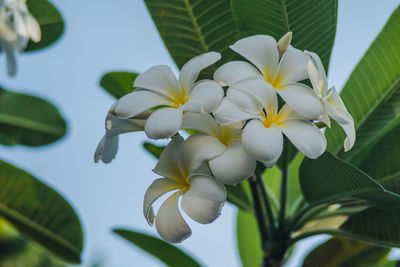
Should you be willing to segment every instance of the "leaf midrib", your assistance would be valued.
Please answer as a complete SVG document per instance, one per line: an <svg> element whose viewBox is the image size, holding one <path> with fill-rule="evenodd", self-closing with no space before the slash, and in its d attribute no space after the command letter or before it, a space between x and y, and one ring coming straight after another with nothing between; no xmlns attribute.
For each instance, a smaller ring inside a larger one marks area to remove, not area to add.
<svg viewBox="0 0 400 267"><path fill-rule="evenodd" d="M202 35L201 28L198 23L195 15L191 6L189 2L189 0L183 0L184 3L188 14L190 19L197 34L200 41L200 44L205 53L206 52L210 51Z"/></svg>
<svg viewBox="0 0 400 267"><path fill-rule="evenodd" d="M286 5L286 0L281 0L282 10L282 18L283 24L287 33L288 32L290 31L289 25L289 22L287 10Z"/></svg>
<svg viewBox="0 0 400 267"><path fill-rule="evenodd" d="M0 202L0 215L1 213L5 216L8 216L17 221L25 225L27 225L32 229L40 233L50 239L59 244L66 249L70 250L73 254L78 255L80 255L80 249L75 246L71 243L53 232L43 227L39 224L34 221L31 220L27 217L19 213L14 210L9 208L4 204Z"/></svg>
<svg viewBox="0 0 400 267"><path fill-rule="evenodd" d="M43 123L35 121L25 118L16 116L12 116L4 114L0 114L0 123L6 124L17 127L35 131L51 135L56 136L62 135L64 131L62 128L53 126Z"/></svg>

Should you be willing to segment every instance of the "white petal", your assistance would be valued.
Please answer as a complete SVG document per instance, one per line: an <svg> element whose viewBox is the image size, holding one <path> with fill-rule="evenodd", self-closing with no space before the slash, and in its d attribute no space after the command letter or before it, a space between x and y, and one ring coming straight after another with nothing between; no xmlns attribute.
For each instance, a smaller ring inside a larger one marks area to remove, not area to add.
<svg viewBox="0 0 400 267"><path fill-rule="evenodd" d="M134 87L137 87L147 89L156 92L165 96L169 96L174 95L180 92L177 80L170 67L163 65L157 65L150 68L144 72L137 77L134 82Z"/></svg>
<svg viewBox="0 0 400 267"><path fill-rule="evenodd" d="M168 138L172 136L177 133L181 126L182 122L183 112L182 108L176 108L164 107L166 108L161 108L153 112L147 120L145 126L145 130L146 136L152 139L157 139Z"/></svg>
<svg viewBox="0 0 400 267"><path fill-rule="evenodd" d="M205 163L215 157L223 153L226 149L225 145L220 142L217 138L211 136L196 134L189 137L184 143L181 150L180 157L180 166L184 173L188 175L200 167Z"/></svg>
<svg viewBox="0 0 400 267"><path fill-rule="evenodd" d="M143 213L149 225L153 225L154 221L154 212L152 206L153 203L161 196L170 191L179 189L183 186L181 185L176 183L176 181L171 179L165 178L161 178L154 180L147 190L144 197L143 208Z"/></svg>
<svg viewBox="0 0 400 267"><path fill-rule="evenodd" d="M354 124L353 122L349 122L344 124L339 124L345 132L346 136L346 137L344 141L344 151L346 152L350 150L353 146L355 142L356 137L355 133Z"/></svg>
<svg viewBox="0 0 400 267"><path fill-rule="evenodd" d="M288 32L283 36L281 38L278 42L277 45L280 57L282 57L282 56L285 52L289 46L291 42L292 36L292 32Z"/></svg>
<svg viewBox="0 0 400 267"><path fill-rule="evenodd" d="M116 154L118 150L118 136L112 136L110 137L106 135L104 135L100 141L95 151L94 160L96 164L100 159L105 163L109 163L114 159Z"/></svg>
<svg viewBox="0 0 400 267"><path fill-rule="evenodd" d="M217 121L222 125L227 125L239 122L245 121L245 120L257 117L256 115L243 111L236 105L232 104L226 97L222 100L221 104L214 113L214 115Z"/></svg>
<svg viewBox="0 0 400 267"><path fill-rule="evenodd" d="M224 92L221 86L219 86L216 82L209 80L203 81L196 84L190 94L188 102L184 104L183 109L187 111L199 113L211 113L217 108L221 101L224 95Z"/></svg>
<svg viewBox="0 0 400 267"><path fill-rule="evenodd" d="M259 120L251 120L245 127L243 131L242 138L243 147L248 154L253 158L260 161L273 163L272 165L277 161L279 157L282 152L283 146L283 139L282 134L280 130L276 125L272 125L270 128L266 128Z"/></svg>
<svg viewBox="0 0 400 267"><path fill-rule="evenodd" d="M263 103L261 103L255 98L250 95L243 90L239 90L233 87L229 87L228 91L227 92L226 100L233 104L238 108L243 111L247 113L252 114L256 116L262 113L263 107Z"/></svg>
<svg viewBox="0 0 400 267"><path fill-rule="evenodd" d="M304 155L310 158L314 159L320 156L326 149L326 145L327 145L325 137L318 127L308 121L304 120L289 120L279 124L282 131L288 138L297 149L301 151Z"/></svg>
<svg viewBox="0 0 400 267"><path fill-rule="evenodd" d="M180 136L174 136L172 139L163 151L153 171L154 172L162 176L180 181L185 178L182 174L180 170L179 164L180 154L181 147L184 141L184 139Z"/></svg>
<svg viewBox="0 0 400 267"><path fill-rule="evenodd" d="M322 63L318 55L315 53L308 51L304 51L305 53L309 58L308 75L309 73L310 79L310 80L314 88L318 88L320 92L322 97L324 97L326 93L327 87L328 86L327 81L326 73ZM314 68L310 67L313 66Z"/></svg>
<svg viewBox="0 0 400 267"><path fill-rule="evenodd" d="M318 120L322 122L329 128L331 128L331 125L330 120L328 115L322 115Z"/></svg>
<svg viewBox="0 0 400 267"><path fill-rule="evenodd" d="M17 34L22 36L26 38L29 38L29 35L23 18L19 11L16 8L13 12L13 19L14 29Z"/></svg>
<svg viewBox="0 0 400 267"><path fill-rule="evenodd" d="M308 78L307 67L307 62L306 55L301 51L290 46L289 46L286 51L283 55L276 72L280 80L282 85L289 82L295 82L307 79Z"/></svg>
<svg viewBox="0 0 400 267"><path fill-rule="evenodd" d="M195 176L190 179L190 189L183 195L181 203L182 208L189 217L196 221L200 223L207 224L213 222L220 214L222 208L226 199L226 191L223 185L216 180L212 177L208 176Z"/></svg>
<svg viewBox="0 0 400 267"><path fill-rule="evenodd" d="M289 105L296 111L308 119L318 119L324 112L324 108L322 103L320 100L308 86L298 83L289 83L284 85L284 86L281 90L277 90L278 93L286 102Z"/></svg>
<svg viewBox="0 0 400 267"><path fill-rule="evenodd" d="M204 69L218 61L221 57L220 53L214 52L210 52L199 55L193 58L183 65L179 77L179 86L188 90L191 90L192 85L194 84L199 75L200 71Z"/></svg>
<svg viewBox="0 0 400 267"><path fill-rule="evenodd" d="M256 166L256 161L249 156L244 150L241 142L232 142L223 153L219 156L209 161L209 164L214 177L220 181L225 184L236 184L246 179L253 174Z"/></svg>
<svg viewBox="0 0 400 267"><path fill-rule="evenodd" d="M261 71L263 75L267 80L272 79L278 66L279 54L276 41L272 37L265 35L256 35L247 37L240 40L230 47L233 50L244 57L256 66Z"/></svg>
<svg viewBox="0 0 400 267"><path fill-rule="evenodd" d="M6 42L2 42L2 48L4 49L6 56L7 63L7 67L8 75L11 77L15 76L17 68L16 57L15 58L14 48L11 43Z"/></svg>
<svg viewBox="0 0 400 267"><path fill-rule="evenodd" d="M178 197L181 195L177 192L172 195L163 203L158 211L156 218L156 227L157 231L162 238L169 242L176 243L181 242L187 238L191 235L191 230L187 224L184 220L179 210L178 205Z"/></svg>
<svg viewBox="0 0 400 267"><path fill-rule="evenodd" d="M118 100L115 106L115 112L118 117L123 118L128 118L133 117L147 110L157 106L164 105L170 105L171 103L167 98L159 94L150 91L137 89L135 91L124 96Z"/></svg>
<svg viewBox="0 0 400 267"><path fill-rule="evenodd" d="M142 131L144 130L145 120L131 119L122 119L117 117L113 114L109 113L106 119L106 124L107 136L111 137L112 136L118 135L124 133L136 131Z"/></svg>
<svg viewBox="0 0 400 267"><path fill-rule="evenodd" d="M220 67L215 71L214 76L214 80L218 82L221 86L229 86L243 79L250 77L262 77L260 72L252 65L246 62L242 61L233 61L225 64Z"/></svg>
<svg viewBox="0 0 400 267"><path fill-rule="evenodd" d="M255 78L249 78L240 81L236 83L229 88L228 93L232 89L237 89L249 95L254 99L255 99L258 104L257 108L259 113L261 108L265 108L269 114L276 115L278 107L278 102L277 98L276 91L270 84L265 81L261 79ZM231 101L237 105L239 101L237 102ZM241 106L243 105L238 105Z"/></svg>
<svg viewBox="0 0 400 267"><path fill-rule="evenodd" d="M351 115L347 110L342 100L338 94L334 86L328 90L328 92L325 104L326 109L329 116L330 116L339 123L344 123L351 122L354 120L353 119Z"/></svg>
<svg viewBox="0 0 400 267"><path fill-rule="evenodd" d="M40 26L36 20L31 14L27 13L26 16L27 29L29 33L31 39L35 42L39 42L41 38L41 31Z"/></svg>
<svg viewBox="0 0 400 267"><path fill-rule="evenodd" d="M220 131L219 126L212 116L209 114L202 114L187 112L185 112L183 116L182 129L199 131L208 135L214 136L218 136L220 135Z"/></svg>

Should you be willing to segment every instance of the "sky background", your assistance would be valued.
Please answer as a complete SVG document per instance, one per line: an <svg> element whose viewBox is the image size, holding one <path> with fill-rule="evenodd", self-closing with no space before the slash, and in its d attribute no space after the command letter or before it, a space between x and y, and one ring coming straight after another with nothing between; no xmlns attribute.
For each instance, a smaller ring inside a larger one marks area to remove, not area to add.
<svg viewBox="0 0 400 267"><path fill-rule="evenodd" d="M156 235L155 229L148 226L142 214L142 204L145 190L157 176L151 171L156 162L140 145L146 140L144 133L127 134L120 137L120 148L116 159L110 164L93 164L93 153L104 132L104 120L107 110L115 100L100 88L99 81L102 75L108 71L121 70L141 72L154 65L165 64L175 68L142 1L122 0L52 0L65 19L66 29L62 38L50 48L36 53L27 53L18 57L18 70L16 78L11 79L6 76L4 53L0 57L0 80L3 87L43 97L56 105L68 122L69 129L66 137L53 145L39 148L28 148L20 146L0 148L0 157L32 173L58 190L73 204L80 216L85 232L84 264L99 258L103 260L106 266L163 266L160 262L111 233L113 227L127 227ZM400 0L339 0L338 28L329 71L329 84L341 89L349 74L381 29ZM231 204L226 204L220 217L213 223L205 226L190 222L194 234L178 246L190 253L206 266L214 267L225 266L241 266L236 246L235 230L236 210ZM327 237L322 236L302 242L293 254L295 258L287 266L299 267L302 253Z"/></svg>

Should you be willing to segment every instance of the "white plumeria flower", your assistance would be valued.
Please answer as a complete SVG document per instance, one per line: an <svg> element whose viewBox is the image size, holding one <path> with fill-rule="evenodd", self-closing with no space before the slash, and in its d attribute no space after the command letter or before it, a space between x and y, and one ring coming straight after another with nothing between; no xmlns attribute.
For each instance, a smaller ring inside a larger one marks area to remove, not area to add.
<svg viewBox="0 0 400 267"><path fill-rule="evenodd" d="M34 17L30 14L26 5L26 0L4 0L0 2L0 42L1 48L5 51L7 59L7 67L9 76L14 76L16 72L15 50L22 52L26 47L29 40L30 39L35 42L39 42L41 38L41 32L39 24Z"/></svg>
<svg viewBox="0 0 400 267"><path fill-rule="evenodd" d="M250 77L260 77L269 83L277 92L292 108L305 117L309 119L317 119L323 112L323 105L308 86L297 82L308 78L307 69L307 62L305 54L299 50L289 46L291 34L287 34L277 43L271 36L263 35L257 35L241 39L234 44L230 48L245 58L257 67L243 61L232 61L221 66L214 74L214 79L221 84L229 86L243 79Z"/></svg>
<svg viewBox="0 0 400 267"><path fill-rule="evenodd" d="M185 142L181 136L175 136L162 153L156 166L153 171L163 177L155 180L150 186L146 192L144 199L143 212L148 224L153 225L155 218L155 223L157 231L162 238L170 242L181 242L191 235L191 230L183 218L179 210L178 203L179 198L182 197L181 202L181 208L188 216L199 223L206 224L213 222L219 215L226 199L226 191L223 185L211 175L209 170L205 163L211 157L219 150L218 141L211 137L207 136L190 136ZM161 196L171 191L175 191L160 207L155 217L152 204ZM216 143L217 147L211 148L211 151L199 150L206 143Z"/></svg>
<svg viewBox="0 0 400 267"><path fill-rule="evenodd" d="M243 147L248 154L255 159L261 161L268 167L272 167L278 159L283 149L283 138L282 133L306 156L310 158L316 158L322 154L326 148L326 139L318 127L293 110L290 106L285 104L278 113L278 104L276 92L272 86L261 79L257 78L248 78L236 83L228 88L227 95L223 100L220 106L215 113L216 118L221 124L225 125L247 120L250 120L243 129L242 138Z"/></svg>
<svg viewBox="0 0 400 267"><path fill-rule="evenodd" d="M324 108L324 113L319 119L323 122L330 128L330 124L329 117L333 118L343 129L347 136L344 142L344 152L349 150L354 146L356 135L355 137L354 121L351 115L347 110L342 100L334 87L328 88L326 73L323 66L321 61L318 55L312 52L304 51L309 58L308 63L308 74L314 90L314 92L320 99L323 104Z"/></svg>
<svg viewBox="0 0 400 267"><path fill-rule="evenodd" d="M256 166L256 161L249 156L244 150L241 142L243 123L239 123L223 126L219 125L210 114L204 114L186 113L183 118L182 128L185 129L195 130L214 138L217 141L210 143L205 143L198 149L205 150L213 150L217 152L223 151L218 153L208 162L212 173L214 177L225 184L236 184L246 179L252 175ZM209 146L215 146L217 144L221 148L217 150Z"/></svg>
<svg viewBox="0 0 400 267"><path fill-rule="evenodd" d="M216 52L210 52L198 56L187 62L182 68L178 81L169 66L160 65L152 67L138 76L133 85L138 88L133 92L121 98L118 102L115 110L117 115L122 118L130 118L144 111L156 107L163 106L152 113L146 122L145 127L145 132L148 137L154 139L158 139L171 137L181 128L183 113L187 111L198 113L209 113L215 110L218 106L224 94L223 89L215 82L211 80L203 80L195 83L201 70L213 64L221 58L220 54Z"/></svg>
<svg viewBox="0 0 400 267"><path fill-rule="evenodd" d="M118 135L129 132L140 131L144 130L145 119L149 116L150 112L139 114L141 115L130 119L122 119L117 117L114 110L115 104L109 109L107 115L105 123L106 133L102 138L99 143L97 147L94 156L94 160L96 164L100 159L105 163L110 163L114 159L116 154L118 150L118 143L119 139Z"/></svg>

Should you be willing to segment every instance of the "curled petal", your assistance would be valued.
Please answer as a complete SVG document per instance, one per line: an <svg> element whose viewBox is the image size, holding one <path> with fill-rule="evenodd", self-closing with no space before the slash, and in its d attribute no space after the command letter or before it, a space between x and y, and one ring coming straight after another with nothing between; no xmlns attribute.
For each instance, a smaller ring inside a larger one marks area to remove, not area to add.
<svg viewBox="0 0 400 267"><path fill-rule="evenodd" d="M221 57L220 53L214 52L208 52L195 57L190 60L185 64L183 66L180 73L179 78L179 84L181 88L185 88L190 91L193 84L194 84L199 75L200 71L204 69L218 61Z"/></svg>
<svg viewBox="0 0 400 267"><path fill-rule="evenodd" d="M324 107L321 101L318 96L313 93L312 89L305 85L298 83L289 83L284 85L284 86L281 90L277 90L278 93L286 102L289 105L296 111L303 116L308 119L318 119L324 112Z"/></svg>
<svg viewBox="0 0 400 267"><path fill-rule="evenodd" d="M355 142L356 135L355 134L354 122L350 122L343 124L339 124L342 128L344 131L346 135L346 137L344 141L344 151L346 152L350 150L353 146Z"/></svg>
<svg viewBox="0 0 400 267"><path fill-rule="evenodd" d="M272 167L278 159L282 152L283 146L283 139L282 134L278 126L274 124L269 128L267 128L263 125L261 121L257 120L251 120L245 127L243 131L242 138L243 147L248 154L253 158L260 161L264 162L268 162L270 165L266 167Z"/></svg>
<svg viewBox="0 0 400 267"><path fill-rule="evenodd" d="M134 87L143 88L157 93L166 96L174 95L179 94L180 90L178 86L178 81L169 66L163 65L157 65L150 68L141 74L135 79L134 83Z"/></svg>
<svg viewBox="0 0 400 267"><path fill-rule="evenodd" d="M290 82L295 82L303 80L308 78L307 67L307 62L306 55L301 51L290 46L289 46L286 51L283 55L278 67L277 71L277 75L279 75L282 84Z"/></svg>
<svg viewBox="0 0 400 267"><path fill-rule="evenodd" d="M224 95L224 92L221 86L219 86L216 82L209 80L211 81L203 81L196 84L190 94L190 98L188 102L184 104L183 109L187 111L199 113L211 113L217 108L221 101Z"/></svg>
<svg viewBox="0 0 400 267"><path fill-rule="evenodd" d="M2 41L1 43L2 49L4 49L6 56L7 66L7 70L8 74L10 77L14 77L16 73L17 67L16 59L14 51L14 48L12 44L5 41Z"/></svg>
<svg viewBox="0 0 400 267"><path fill-rule="evenodd" d="M104 135L100 141L95 151L94 160L96 164L100 159L105 163L109 163L114 159L116 154L118 150L118 136L111 136Z"/></svg>
<svg viewBox="0 0 400 267"><path fill-rule="evenodd" d="M187 112L185 112L183 116L182 129L199 131L208 135L214 136L218 136L220 135L220 131L219 126L212 116L209 114L202 114Z"/></svg>
<svg viewBox="0 0 400 267"><path fill-rule="evenodd" d="M189 217L198 222L203 224L207 224L212 222L219 217L222 208L226 199L226 191L223 185L216 180L210 176L193 176L190 180L190 189L183 195L181 203L181 207Z"/></svg>
<svg viewBox="0 0 400 267"><path fill-rule="evenodd" d="M229 86L243 79L250 77L258 77L263 78L258 70L252 65L246 62L242 61L233 61L225 64L220 67L215 71L214 76L214 80L218 82L222 86Z"/></svg>
<svg viewBox="0 0 400 267"><path fill-rule="evenodd" d="M145 111L157 106L164 105L170 105L171 101L167 98L159 94L150 91L137 89L137 90L124 96L117 101L114 107L115 113L118 117L126 119L126 118L130 118L139 115Z"/></svg>
<svg viewBox="0 0 400 267"><path fill-rule="evenodd" d="M163 203L158 211L156 218L156 227L157 231L162 238L169 242L176 243L180 243L191 235L191 230L183 218L179 210L178 205L178 199L180 195L180 191L172 195Z"/></svg>
<svg viewBox="0 0 400 267"><path fill-rule="evenodd" d="M124 133L136 131L142 131L144 130L145 120L133 119L121 119L110 113L109 113L106 119L106 124L107 136L111 137L112 136L118 135Z"/></svg>
<svg viewBox="0 0 400 267"><path fill-rule="evenodd" d="M288 138L297 149L301 151L304 155L310 158L314 159L320 156L326 149L326 145L327 145L325 137L318 127L308 121L304 120L289 120L279 125L282 131Z"/></svg>
<svg viewBox="0 0 400 267"><path fill-rule="evenodd" d="M258 116L257 115L249 113L240 109L236 105L232 103L225 97L222 101L221 104L214 113L214 115L217 121L222 125L227 125L236 123L244 121L248 119L256 118Z"/></svg>
<svg viewBox="0 0 400 267"><path fill-rule="evenodd" d="M325 70L321 61L318 55L315 53L308 51L304 51L309 60L308 61L308 72L310 80L313 86L313 88L319 90L316 92L322 96L320 97L325 97L328 84L327 83L327 79Z"/></svg>
<svg viewBox="0 0 400 267"><path fill-rule="evenodd" d="M181 126L182 122L183 112L182 108L176 108L164 107L166 108L161 108L153 112L147 120L145 126L145 130L146 136L152 139L157 139L168 138L172 136L177 133Z"/></svg>
<svg viewBox="0 0 400 267"><path fill-rule="evenodd" d="M328 90L328 93L325 104L326 110L329 116L330 116L339 123L345 123L353 121L352 117L348 111L347 110L342 100L338 94L334 86Z"/></svg>
<svg viewBox="0 0 400 267"><path fill-rule="evenodd" d="M256 66L261 72L266 79L272 79L278 66L279 54L276 41L272 37L265 35L255 35L253 36L247 37L240 40L230 47L233 50L244 57Z"/></svg>
<svg viewBox="0 0 400 267"><path fill-rule="evenodd" d="M187 176L200 167L205 163L215 157L221 154L225 151L225 145L220 142L216 137L210 136L197 134L189 137L184 143L181 150L180 157L180 163L181 169Z"/></svg>
<svg viewBox="0 0 400 267"><path fill-rule="evenodd" d="M180 170L179 163L179 158L180 150L184 140L181 136L174 136L172 139L163 151L153 171L154 172L162 176L180 181L185 180Z"/></svg>
<svg viewBox="0 0 400 267"><path fill-rule="evenodd" d="M222 154L209 161L210 168L212 172L214 177L220 181L225 184L236 184L246 179L251 176L255 169L256 165L256 161L249 156L244 150L241 142L232 142Z"/></svg>
<svg viewBox="0 0 400 267"><path fill-rule="evenodd" d="M30 13L27 13L26 15L26 19L27 29L32 40L32 41L36 42L36 43L40 41L41 37L41 31L39 23L36 20Z"/></svg>

